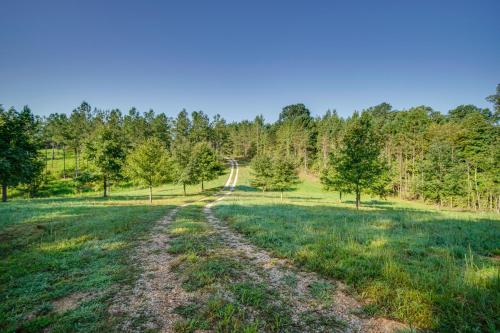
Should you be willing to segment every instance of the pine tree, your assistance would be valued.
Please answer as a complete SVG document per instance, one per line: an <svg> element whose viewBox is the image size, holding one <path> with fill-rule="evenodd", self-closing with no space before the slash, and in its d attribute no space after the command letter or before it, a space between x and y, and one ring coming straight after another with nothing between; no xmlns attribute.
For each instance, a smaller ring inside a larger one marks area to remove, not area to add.
<svg viewBox="0 0 500 333"><path fill-rule="evenodd" d="M190 166L196 179L201 182L201 186L202 192L204 189L204 182L212 180L222 174L223 170L223 165L219 161L217 156L211 148L207 142L200 142L194 146L192 153L192 160Z"/></svg>
<svg viewBox="0 0 500 333"><path fill-rule="evenodd" d="M101 125L86 142L85 151L85 157L92 163L103 183L103 197L108 197L107 188L111 180L116 180L120 179L122 170L126 156L126 148L123 142L123 138L117 128L110 125Z"/></svg>
<svg viewBox="0 0 500 333"><path fill-rule="evenodd" d="M342 201L342 197L343 193L351 193L352 189L351 184L341 177L336 167L337 164L336 155L329 153L329 161L326 167L321 170L320 180L323 185L324 189L330 191L339 191L339 200Z"/></svg>
<svg viewBox="0 0 500 333"><path fill-rule="evenodd" d="M278 156L273 159L272 166L272 178L271 187L275 190L280 192L280 197L283 201L283 192L293 189L295 185L299 183L299 178L297 173L297 169L295 165L292 160L286 158L282 158Z"/></svg>
<svg viewBox="0 0 500 333"><path fill-rule="evenodd" d="M173 170L174 178L175 182L183 186L183 192L186 197L186 185L192 185L197 183L197 179L195 171L194 164L192 158L192 147L190 143L186 141L182 143L178 142L175 143L173 151Z"/></svg>
<svg viewBox="0 0 500 333"><path fill-rule="evenodd" d="M172 180L171 166L172 162L167 150L165 148L164 143L157 138L150 138L135 147L127 157L127 164L126 173L136 183L148 186L149 190L149 200L152 204L152 188L168 181Z"/></svg>
<svg viewBox="0 0 500 333"><path fill-rule="evenodd" d="M260 155L256 155L252 160L250 166L252 170L252 174L251 185L258 188L262 189L262 191L267 191L272 187L273 175L273 166L272 159L268 156L262 154Z"/></svg>
<svg viewBox="0 0 500 333"><path fill-rule="evenodd" d="M6 111L0 106L0 182L2 189L2 202L7 202L7 187L22 184L29 184L36 180L37 176L42 172L43 164L38 155L39 143L35 135L37 130L38 124L30 109L26 105L20 113L13 108Z"/></svg>

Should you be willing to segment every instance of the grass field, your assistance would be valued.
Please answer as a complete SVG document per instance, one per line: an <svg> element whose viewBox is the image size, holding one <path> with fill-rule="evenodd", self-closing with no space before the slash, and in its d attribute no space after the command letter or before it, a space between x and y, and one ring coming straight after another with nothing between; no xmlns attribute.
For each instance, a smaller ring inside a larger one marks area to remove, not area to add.
<svg viewBox="0 0 500 333"><path fill-rule="evenodd" d="M364 312L368 315L381 315L402 321L414 327L444 332L495 332L500 330L500 234L500 217L497 213L440 211L421 204L394 200L382 201L364 197L361 211L355 211L353 198L348 196L341 204L337 194L325 192L313 177L306 177L295 191L287 192L282 202L278 193L257 191L249 185L250 174L247 167L241 167L237 191L213 207L216 215L255 244L270 251L277 256L291 259L298 267L346 282L354 295L365 303ZM59 155L51 171L55 178L46 185L45 195L58 193L58 197L25 200L17 196L0 208L0 332L39 332L49 327L52 332L89 332L114 331L120 325L109 315L108 308L116 291L134 283L141 272L129 259L140 240L145 240L154 222L176 206L214 192L226 182L227 174L208 184L209 190L201 194L198 186L188 187L188 196L184 197L180 186L165 185L154 189L154 205L148 205L147 190L126 186L113 188L110 198L99 198L100 192L91 191L75 195L71 179L56 179L62 163ZM201 204L194 204L179 211L169 230L173 237L169 252L178 256L177 274L185 290L204 296L175 310L183 319L176 323L176 332L188 332L209 328L225 332L287 331L292 327L291 298L251 278L257 269L248 259L240 258L206 222ZM303 321L304 329L317 325L342 328L343 323L312 313ZM231 295L232 302L225 300L224 295ZM318 295L326 294L320 285Z"/></svg>
<svg viewBox="0 0 500 333"><path fill-rule="evenodd" d="M83 190L78 190L73 179L75 175L75 159L74 152L69 149L66 153L66 178L63 178L64 162L62 149L54 149L54 159L52 159L52 149L47 149L40 152L41 157L47 156L46 164L43 169L46 175L46 179L40 188L36 196L41 198L58 197L93 197L102 195L102 183L91 184ZM140 197L148 194L147 190L138 188L131 182L122 182L118 184L112 184L110 191L111 195L122 195ZM157 198L166 198L183 194L182 188L178 186L165 185L154 188L153 196ZM9 188L9 198L28 198L27 192L18 189ZM201 185L189 185L185 187L187 195L195 196L200 193ZM88 168L87 164L80 156L80 173Z"/></svg>
<svg viewBox="0 0 500 333"><path fill-rule="evenodd" d="M198 188L190 187L188 197L181 196L182 187L168 185L155 189L156 198L153 205L148 205L146 189L116 189L108 199L99 198L97 193L86 193L79 197L68 195L58 198L16 199L0 205L0 312L0 332L39 332L49 326L53 332L100 332L112 328L114 324L107 311L110 299L122 285L133 283L139 273L129 260L129 255L140 239L144 238L154 222L176 205L201 198ZM223 185L227 176L208 183L205 195Z"/></svg>
<svg viewBox="0 0 500 333"><path fill-rule="evenodd" d="M263 193L249 186L249 170L241 167L239 186L231 198L216 207L216 214L233 228L245 235L258 246L271 250L275 255L292 259L294 263L306 269L347 282L358 296L366 301L365 312L394 318L419 328L432 329L441 332L495 332L500 330L500 260L500 215L492 213L480 213L441 211L419 204L393 200L381 201L364 197L364 204L359 212L354 209L353 198L348 197L344 203L340 203L336 194L323 192L319 183L311 178L303 182L296 191L287 193L282 203L277 193Z"/></svg>

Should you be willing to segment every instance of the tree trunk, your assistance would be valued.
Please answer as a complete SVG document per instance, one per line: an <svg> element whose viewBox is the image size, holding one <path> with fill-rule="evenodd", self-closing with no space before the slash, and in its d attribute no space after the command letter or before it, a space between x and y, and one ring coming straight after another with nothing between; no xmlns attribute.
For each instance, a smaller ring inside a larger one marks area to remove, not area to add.
<svg viewBox="0 0 500 333"><path fill-rule="evenodd" d="M475 167L474 181L475 183L476 201L476 209L481 209L480 198L479 190L478 190L477 173L477 167Z"/></svg>
<svg viewBox="0 0 500 333"><path fill-rule="evenodd" d="M63 145L63 178L66 179L66 158L65 160L66 154L65 145Z"/></svg>
<svg viewBox="0 0 500 333"><path fill-rule="evenodd" d="M188 195L186 193L186 185L187 184L183 183L183 190L184 196Z"/></svg>
<svg viewBox="0 0 500 333"><path fill-rule="evenodd" d="M2 202L6 202L7 200L7 185L8 184L4 183L2 185Z"/></svg>
<svg viewBox="0 0 500 333"><path fill-rule="evenodd" d="M78 170L79 172L78 167L78 148L75 148L75 178L79 177L78 176Z"/></svg>
<svg viewBox="0 0 500 333"><path fill-rule="evenodd" d="M356 187L356 200L355 198L356 204L356 209L359 209L360 203L360 189L358 184Z"/></svg>
<svg viewBox="0 0 500 333"><path fill-rule="evenodd" d="M339 201L342 202L342 191L339 191Z"/></svg>
<svg viewBox="0 0 500 333"><path fill-rule="evenodd" d="M54 143L52 143L52 170L54 167L55 151Z"/></svg>
<svg viewBox="0 0 500 333"><path fill-rule="evenodd" d="M280 196L281 194L281 201L283 201L283 192L282 190Z"/></svg>
<svg viewBox="0 0 500 333"><path fill-rule="evenodd" d="M402 156L402 152L400 151L398 153L399 175L399 183L398 194L400 199L402 198L403 182L403 175ZM401 151L401 148L399 148L400 149Z"/></svg>
<svg viewBox="0 0 500 333"><path fill-rule="evenodd" d="M203 192L204 190L204 182L202 178L201 180L201 188Z"/></svg>
<svg viewBox="0 0 500 333"><path fill-rule="evenodd" d="M307 148L305 148L304 151L304 170L307 175L308 165L307 152Z"/></svg>
<svg viewBox="0 0 500 333"><path fill-rule="evenodd" d="M105 175L103 179L104 190L103 197L107 197L107 178Z"/></svg>
<svg viewBox="0 0 500 333"><path fill-rule="evenodd" d="M151 205L152 203L152 186L149 186L149 201Z"/></svg>
<svg viewBox="0 0 500 333"><path fill-rule="evenodd" d="M48 168L48 150L46 146L45 153L46 153L45 160L46 164L45 162L45 171L47 174Z"/></svg>

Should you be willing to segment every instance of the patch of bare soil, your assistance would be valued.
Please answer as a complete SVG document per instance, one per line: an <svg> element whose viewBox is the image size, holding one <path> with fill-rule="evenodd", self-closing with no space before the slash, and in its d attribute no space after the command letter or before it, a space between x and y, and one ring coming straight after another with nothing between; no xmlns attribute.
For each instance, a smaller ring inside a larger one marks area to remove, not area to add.
<svg viewBox="0 0 500 333"><path fill-rule="evenodd" d="M171 267L175 262L175 256L170 255L167 251L170 238L166 228L174 218L181 206L174 209L154 227L151 238L141 243L131 261L140 265L142 273L132 289L125 289L116 296L110 309L110 314L123 318L120 329L124 332L143 332L149 330L157 330L161 332L173 332L173 324L180 318L171 310L186 302L189 296L181 287L180 282L172 272Z"/></svg>
<svg viewBox="0 0 500 333"><path fill-rule="evenodd" d="M53 310L57 313L63 313L70 310L77 308L80 303L91 298L93 296L89 293L74 293L67 296L58 299L52 302Z"/></svg>

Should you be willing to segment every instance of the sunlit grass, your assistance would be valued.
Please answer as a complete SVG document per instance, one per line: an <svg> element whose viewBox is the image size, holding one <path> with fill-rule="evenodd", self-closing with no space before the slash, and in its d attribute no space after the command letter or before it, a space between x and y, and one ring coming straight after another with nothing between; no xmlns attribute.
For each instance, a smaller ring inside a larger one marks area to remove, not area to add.
<svg viewBox="0 0 500 333"><path fill-rule="evenodd" d="M500 261L493 257L500 252L500 216L494 213L478 212L441 211L420 203L397 200L381 200L363 195L361 211L355 211L353 197L348 195L340 202L338 194L325 192L317 181L309 179L298 186L296 191L287 192L282 203L278 193L257 191L249 186L249 169L241 168L238 190L227 200L218 204L215 209L217 215L258 245L274 252L278 256L291 258L297 265L346 282L353 287L358 296L369 303L366 308L367 313L388 316L421 328L431 328L437 331L458 332L494 331L500 329L500 281L499 277Z"/></svg>
<svg viewBox="0 0 500 333"><path fill-rule="evenodd" d="M0 332L39 332L50 328L50 332L99 332L110 330L114 324L107 311L111 298L122 285L133 283L139 273L136 264L129 259L140 239L145 239L153 224L175 206L194 200L200 199L220 188L228 177L224 175L206 185L209 190L200 194L199 189L191 188L188 196L184 197L179 186L166 185L158 188L152 206L148 203L147 190L128 188L112 191L110 198L101 198L98 193L86 193L82 195L67 195L59 197L28 199L15 198L6 203L0 204L0 309ZM59 300L79 294L87 295L76 306L64 312L57 311L55 304Z"/></svg>

